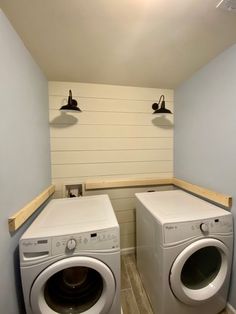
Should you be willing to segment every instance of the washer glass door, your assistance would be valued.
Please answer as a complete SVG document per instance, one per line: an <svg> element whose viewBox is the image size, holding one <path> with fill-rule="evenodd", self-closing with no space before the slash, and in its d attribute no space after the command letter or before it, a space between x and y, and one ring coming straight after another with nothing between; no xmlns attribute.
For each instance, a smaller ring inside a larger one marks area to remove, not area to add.
<svg viewBox="0 0 236 314"><path fill-rule="evenodd" d="M33 285L31 291L31 305L33 312L37 314L54 313L67 314L88 313L107 313L113 301L115 293L115 281L112 272L105 264L98 260L88 257L70 257L54 263L47 268L38 276Z"/></svg>
<svg viewBox="0 0 236 314"><path fill-rule="evenodd" d="M48 306L56 312L63 314L68 312L68 308L70 309L70 313L80 313L85 311L92 307L96 303L100 297L102 293L103 287L103 281L101 275L94 269L83 266L76 266L67 268L60 271L55 274L46 282L44 290L44 294L45 300Z"/></svg>
<svg viewBox="0 0 236 314"><path fill-rule="evenodd" d="M172 291L177 298L184 303L193 305L211 298L218 292L224 283L229 267L229 253L227 247L222 242L215 239L208 239L210 238L197 241L185 248L175 260L171 269L170 276L170 284Z"/></svg>

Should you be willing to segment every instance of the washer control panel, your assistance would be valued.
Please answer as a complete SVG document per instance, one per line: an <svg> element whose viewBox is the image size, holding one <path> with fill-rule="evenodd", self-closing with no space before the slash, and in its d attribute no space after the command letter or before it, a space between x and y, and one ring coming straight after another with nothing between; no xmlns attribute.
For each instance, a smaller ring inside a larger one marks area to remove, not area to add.
<svg viewBox="0 0 236 314"><path fill-rule="evenodd" d="M34 238L32 239L28 239L20 240L19 249L20 247L20 257L21 261L32 261L44 258L50 256L51 246L51 239L49 238Z"/></svg>
<svg viewBox="0 0 236 314"><path fill-rule="evenodd" d="M195 221L175 223L168 223L163 225L164 243L168 244L173 243L180 242L194 237L203 236L207 236L217 234L229 234L233 232L233 227L232 214L225 216Z"/></svg>
<svg viewBox="0 0 236 314"><path fill-rule="evenodd" d="M80 250L98 250L115 249L120 247L119 235L119 231L116 229L109 229L104 231L102 230L95 231L88 233L84 233L54 237L52 239L52 255L56 255L64 253L68 253L69 254L78 252Z"/></svg>
<svg viewBox="0 0 236 314"><path fill-rule="evenodd" d="M66 249L70 251L71 251L75 250L77 243L76 239L72 238L68 240L66 244Z"/></svg>

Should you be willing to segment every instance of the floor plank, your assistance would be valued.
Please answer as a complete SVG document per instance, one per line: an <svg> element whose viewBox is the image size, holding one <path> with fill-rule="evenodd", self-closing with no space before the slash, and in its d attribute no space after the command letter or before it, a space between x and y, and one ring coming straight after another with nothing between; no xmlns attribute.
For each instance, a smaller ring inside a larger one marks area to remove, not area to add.
<svg viewBox="0 0 236 314"><path fill-rule="evenodd" d="M133 292L139 309L141 313L152 314L153 312L148 299L146 293L144 289L135 264L133 263L129 263L126 265L127 271L127 272L129 275L130 280Z"/></svg>
<svg viewBox="0 0 236 314"><path fill-rule="evenodd" d="M131 289L131 285L129 277L127 271L123 255L121 258L121 289Z"/></svg>
<svg viewBox="0 0 236 314"><path fill-rule="evenodd" d="M135 303L135 308L137 308L138 309L140 314L153 314L153 312L147 296L144 289L137 270L136 265L135 255L133 254L129 254L127 255L123 255L122 258L122 271L124 271L124 275L125 276L121 275L122 285L122 287L127 287L131 289L127 290L122 290L123 296L123 300L122 305L124 313L124 314L128 314L132 313L130 311L129 313L130 307L128 308L126 304L123 305L123 302L126 302L127 293L128 293L132 292L133 298L131 298L134 307L134 301Z"/></svg>
<svg viewBox="0 0 236 314"><path fill-rule="evenodd" d="M132 288L128 289L121 290L121 299L123 314L142 314L139 310L134 296L133 293Z"/></svg>
<svg viewBox="0 0 236 314"><path fill-rule="evenodd" d="M127 264L131 263L136 265L136 260L134 252L133 254L129 254L125 255L122 256L125 264L127 265Z"/></svg>

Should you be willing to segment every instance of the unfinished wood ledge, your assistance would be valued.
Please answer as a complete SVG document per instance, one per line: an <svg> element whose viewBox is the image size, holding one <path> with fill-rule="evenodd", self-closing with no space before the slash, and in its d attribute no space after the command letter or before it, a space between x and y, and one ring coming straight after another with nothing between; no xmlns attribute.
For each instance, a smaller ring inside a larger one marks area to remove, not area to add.
<svg viewBox="0 0 236 314"><path fill-rule="evenodd" d="M14 232L32 215L55 191L55 186L51 185L47 188L40 194L29 203L9 218L8 221L9 230L10 232Z"/></svg>
<svg viewBox="0 0 236 314"><path fill-rule="evenodd" d="M92 180L85 183L85 186L86 190L101 189L111 188L126 187L142 186L157 185L171 185L172 183L172 179L163 179L147 178L145 179L125 179L103 180L105 181L98 180L92 181Z"/></svg>
<svg viewBox="0 0 236 314"><path fill-rule="evenodd" d="M223 206L229 208L232 206L232 197L227 195L222 194L193 184L186 181L175 178L160 179L156 178L147 178L145 179L138 179L100 180L96 180L86 182L85 185L86 190L104 189L111 188L146 186L169 185L174 185L180 188L185 190ZM29 203L8 219L9 232L15 232L36 210L54 193L55 189L55 185L51 185Z"/></svg>
<svg viewBox="0 0 236 314"><path fill-rule="evenodd" d="M198 186L190 183L186 181L175 178L172 179L173 185L174 185L180 188L195 194L199 196L212 201L220 205L222 205L228 208L230 208L232 205L232 197L228 195L226 195L207 189L203 187Z"/></svg>
<svg viewBox="0 0 236 314"><path fill-rule="evenodd" d="M230 208L232 205L232 197L227 195L222 194L193 184L176 178L159 179L157 178L146 178L142 179L131 179L95 180L87 181L85 184L85 189L88 190L104 189L113 188L129 187L142 186L167 185L174 185L180 188L204 198L214 202L225 207Z"/></svg>

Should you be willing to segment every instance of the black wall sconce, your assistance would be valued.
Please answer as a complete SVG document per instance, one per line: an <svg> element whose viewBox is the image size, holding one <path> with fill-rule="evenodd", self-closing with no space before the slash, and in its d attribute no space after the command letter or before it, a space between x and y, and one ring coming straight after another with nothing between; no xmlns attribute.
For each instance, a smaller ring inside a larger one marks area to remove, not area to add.
<svg viewBox="0 0 236 314"><path fill-rule="evenodd" d="M153 114L164 113L162 114L169 113L167 114L172 114L172 113L169 109L165 108L165 96L163 95L161 95L159 99L158 103L153 103L152 105L152 109L154 110Z"/></svg>
<svg viewBox="0 0 236 314"><path fill-rule="evenodd" d="M65 111L72 112L76 111L77 112L81 112L80 108L79 108L76 100L74 99L72 99L72 92L70 89L69 91L68 104L61 107L60 110Z"/></svg>

